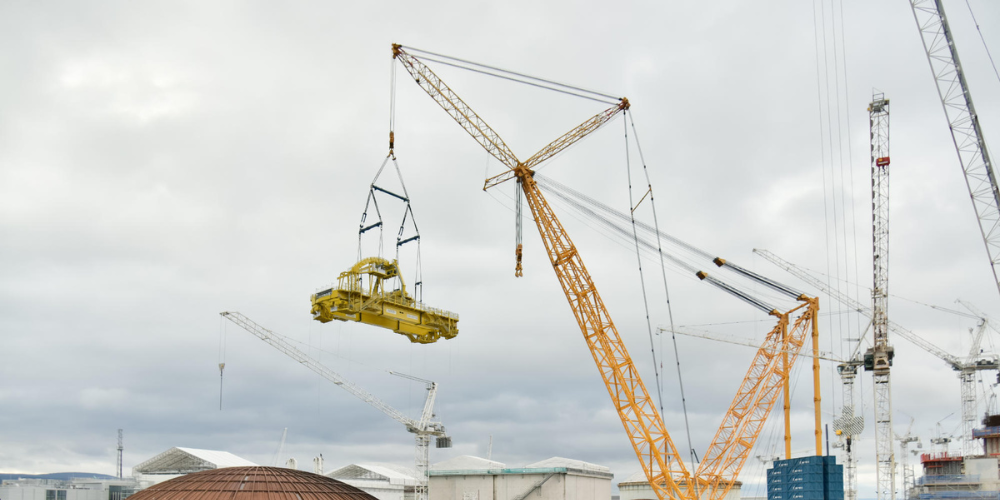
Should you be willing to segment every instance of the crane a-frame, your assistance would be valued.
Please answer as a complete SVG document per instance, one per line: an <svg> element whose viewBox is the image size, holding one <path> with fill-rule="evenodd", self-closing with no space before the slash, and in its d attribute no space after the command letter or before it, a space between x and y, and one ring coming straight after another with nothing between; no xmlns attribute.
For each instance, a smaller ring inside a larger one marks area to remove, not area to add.
<svg viewBox="0 0 1000 500"><path fill-rule="evenodd" d="M760 416L762 394L760 384L753 384L747 395L736 395L746 405L737 409L731 408L727 415L736 419L736 424L728 427L727 436L716 449L723 459L712 461L712 471L701 471L709 462L706 457L694 478L687 469L658 412L585 265L570 237L541 193L533 176L534 168L598 129L631 105L622 97L617 104L589 119L550 143L525 161L520 161L498 134L428 67L398 44L392 44L393 58L399 61L419 86L471 135L480 145L507 167L507 171L486 180L484 190L515 178L533 216L554 270L652 489L660 499L694 499L704 496L698 491L707 492L712 500L721 498L731 489L746 457L744 453L732 453L736 447L750 449L759 434L759 428L747 423ZM774 355L758 375L767 380L780 367ZM783 341L781 349L788 350L787 336Z"/></svg>

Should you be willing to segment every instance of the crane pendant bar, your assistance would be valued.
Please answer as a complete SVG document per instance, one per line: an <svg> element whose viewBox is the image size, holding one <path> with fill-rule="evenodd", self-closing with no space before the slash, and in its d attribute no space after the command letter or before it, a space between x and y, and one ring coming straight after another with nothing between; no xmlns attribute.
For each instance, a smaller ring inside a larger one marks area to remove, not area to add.
<svg viewBox="0 0 1000 500"><path fill-rule="evenodd" d="M313 319L325 323L334 320L359 322L388 329L405 336L412 342L426 344L436 342L439 338L451 339L458 335L458 314L448 311L429 307L415 300L407 293L399 271L397 262L378 257L370 257L360 261L339 276L337 286L317 293L311 296ZM388 290L393 282L398 282L399 289Z"/></svg>

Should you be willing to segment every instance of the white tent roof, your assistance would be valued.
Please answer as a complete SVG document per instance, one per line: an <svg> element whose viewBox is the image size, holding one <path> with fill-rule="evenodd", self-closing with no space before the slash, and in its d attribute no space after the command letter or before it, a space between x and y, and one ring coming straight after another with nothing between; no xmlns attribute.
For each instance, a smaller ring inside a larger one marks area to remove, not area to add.
<svg viewBox="0 0 1000 500"><path fill-rule="evenodd" d="M581 470L600 472L610 473L610 469L607 467L577 460L560 457L553 457L548 459L527 465L526 468L569 468Z"/></svg>
<svg viewBox="0 0 1000 500"><path fill-rule="evenodd" d="M381 463L370 463L366 464L352 464L338 469L327 474L325 476L340 480L352 480L356 479L365 480L387 481L391 484L406 484L404 485L416 484L417 472L413 469L393 464Z"/></svg>
<svg viewBox="0 0 1000 500"><path fill-rule="evenodd" d="M434 464L429 468L432 470L485 470L502 469L506 467L504 463L497 462L483 458L467 455L463 455Z"/></svg>
<svg viewBox="0 0 1000 500"><path fill-rule="evenodd" d="M648 485L648 481L644 471L640 470L635 472L619 483L619 485L623 484L634 483L644 483Z"/></svg>
<svg viewBox="0 0 1000 500"><path fill-rule="evenodd" d="M150 474L183 474L205 470L238 466L255 466L256 464L228 452L176 447L162 453L133 467L133 473Z"/></svg>

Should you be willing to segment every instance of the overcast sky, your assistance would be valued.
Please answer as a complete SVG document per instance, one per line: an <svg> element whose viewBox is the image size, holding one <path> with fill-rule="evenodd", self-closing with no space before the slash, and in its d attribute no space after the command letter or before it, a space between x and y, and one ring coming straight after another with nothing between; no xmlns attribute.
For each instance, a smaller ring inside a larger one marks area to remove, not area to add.
<svg viewBox="0 0 1000 500"><path fill-rule="evenodd" d="M514 467L559 455L609 466L619 481L640 468L529 218L524 219L524 278L513 277L513 182L483 193L483 178L502 169L397 66L395 149L421 232L425 302L461 314L459 337L424 346L367 325L312 322L308 297L357 261L358 225L372 178L387 153L392 42L620 95L632 103L627 151L621 117L548 164L541 174L626 212L629 207L628 172L637 186L645 184L634 138L639 138L662 229L696 246L816 294L751 251L757 247L851 283L845 287L867 304L871 259L867 105L876 87L891 100L891 318L949 352L966 353L974 320L926 308L964 298L1000 320L1000 299L909 5L906 1L816 2L632 2L609 4L569 2L0 2L0 283L0 472L115 471L116 428L124 428L126 475L132 466L174 446L226 450L258 463L271 464L284 428L289 430L281 461L294 456L305 469L322 452L330 469L352 463L379 461L412 465L414 441L402 426L220 318L218 312L233 309L296 341L324 363L412 416L422 406L423 386L386 374L391 369L439 382L436 412L454 438L454 449L432 450L431 463L464 454L485 456L492 435L492 458ZM497 130L521 159L607 106L432 64L435 71ZM554 201L651 391L656 386L635 250ZM923 438L960 433L958 379L942 361L900 339L891 339L897 353L892 379L895 428ZM752 348L681 337L678 343L694 448L703 454L752 357ZM760 342L775 320L674 266L667 268L675 324ZM1000 86L965 2L945 1L988 143L1000 144ZM654 337L655 355L664 359L664 419L678 447L687 448L672 343ZM807 455L812 442L808 362L795 373L793 450ZM841 356L862 322L822 297L824 348ZM859 394L869 421L860 442L860 497L874 497L871 376L863 375ZM652 326L668 325L659 262L643 255ZM990 49L1000 57L1000 5L983 0L968 0ZM831 364L823 364L823 422L831 422L843 401ZM744 469L744 495L763 495L763 466L752 457ZM771 455L782 445L775 416L752 455ZM981 400L992 392L990 372L979 387ZM219 361L226 363L220 412ZM757 289L777 307L793 305ZM636 213L649 222L648 202Z"/></svg>

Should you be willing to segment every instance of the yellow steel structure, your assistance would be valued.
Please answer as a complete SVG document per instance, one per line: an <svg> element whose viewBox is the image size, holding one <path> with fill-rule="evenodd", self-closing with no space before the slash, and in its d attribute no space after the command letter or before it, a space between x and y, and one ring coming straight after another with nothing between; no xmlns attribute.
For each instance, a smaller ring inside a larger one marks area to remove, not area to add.
<svg viewBox="0 0 1000 500"><path fill-rule="evenodd" d="M415 301L406 291L397 263L380 257L369 257L358 262L350 269L340 274L337 286L317 293L311 296L313 318L324 323L334 320L354 321L390 329L405 336L413 343L432 343L441 338L450 339L458 334L458 315L448 311L427 307ZM399 284L399 289L388 290L387 284L397 280Z"/></svg>
<svg viewBox="0 0 1000 500"><path fill-rule="evenodd" d="M779 318L777 325L766 336L717 432L704 456L697 473L699 480L705 482L710 490L721 495L711 494L711 498L721 498L730 488L746 460L782 388L787 388L788 376L808 335L814 331L818 312L818 299L802 295L799 299L804 303L784 313L771 312ZM791 323L792 314L801 310L801 314ZM786 433L786 453L791 444ZM785 422L787 427L789 421L787 412Z"/></svg>
<svg viewBox="0 0 1000 500"><path fill-rule="evenodd" d="M695 477L688 471L659 414L574 244L538 188L531 169L594 131L630 106L627 99L591 118L554 141L523 163L519 161L497 133L424 64L398 44L393 44L392 53L419 85L487 151L510 169L487 180L483 190L516 177L532 213L551 263L616 409L652 488L659 499L692 500L701 498L719 500L731 489L790 370L818 312L818 300L802 296L803 304L783 314L775 312L780 322L764 342ZM789 315L805 307L788 334ZM793 351L788 362L779 362L781 352Z"/></svg>

